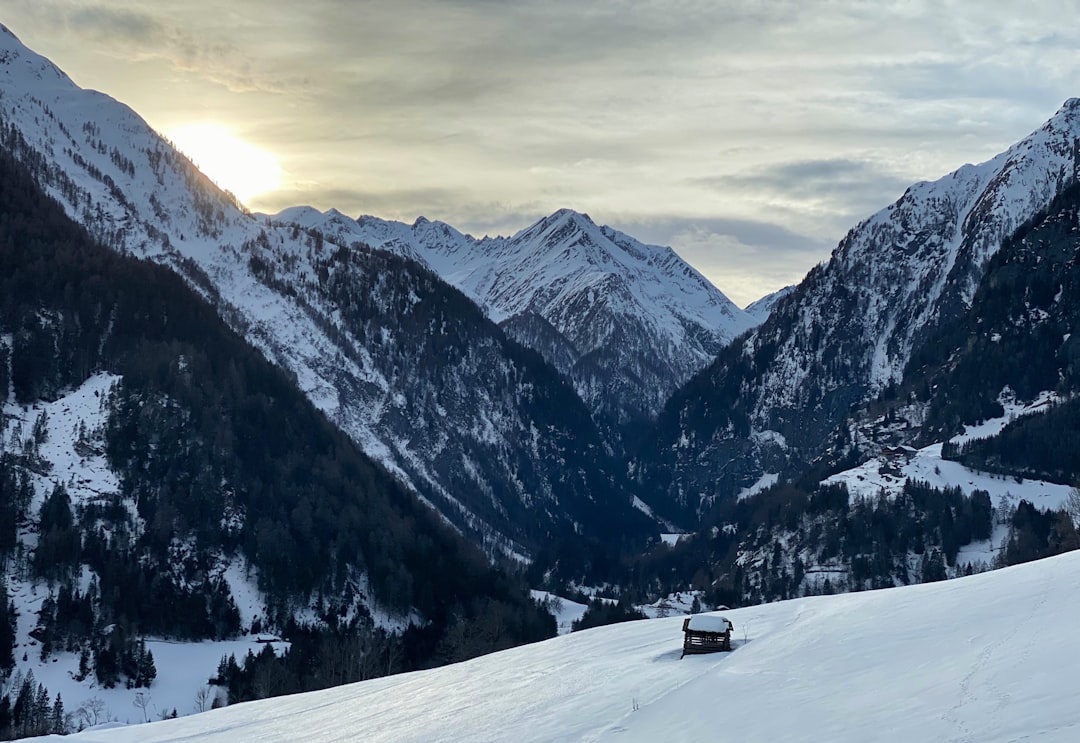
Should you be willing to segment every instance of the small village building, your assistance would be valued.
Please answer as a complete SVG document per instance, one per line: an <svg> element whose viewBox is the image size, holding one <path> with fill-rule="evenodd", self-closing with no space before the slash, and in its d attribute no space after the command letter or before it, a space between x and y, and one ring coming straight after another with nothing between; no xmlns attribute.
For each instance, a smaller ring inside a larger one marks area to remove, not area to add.
<svg viewBox="0 0 1080 743"><path fill-rule="evenodd" d="M697 654L731 650L731 634L733 627L732 623L724 617L716 615L696 614L686 618L683 623L684 640L683 647L683 657L687 654Z"/></svg>

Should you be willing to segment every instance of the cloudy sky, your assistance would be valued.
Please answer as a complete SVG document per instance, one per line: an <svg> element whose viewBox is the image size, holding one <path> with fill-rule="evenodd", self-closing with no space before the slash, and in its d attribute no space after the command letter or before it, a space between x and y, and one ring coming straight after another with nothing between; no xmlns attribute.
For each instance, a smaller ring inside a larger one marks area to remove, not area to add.
<svg viewBox="0 0 1080 743"><path fill-rule="evenodd" d="M561 207L571 207L646 241L671 245L740 305L801 278L857 221L892 201L913 181L937 178L963 164L987 159L1039 126L1069 97L1080 96L1080 2L1072 0L1027 3L983 1L774 0L604 0L355 0L109 0L5 0L0 19L28 45L60 65L76 82L122 99L166 135L196 123L221 127L281 165L280 186L249 198L249 207L270 212L299 203L410 221L422 214L476 234L508 234Z"/></svg>

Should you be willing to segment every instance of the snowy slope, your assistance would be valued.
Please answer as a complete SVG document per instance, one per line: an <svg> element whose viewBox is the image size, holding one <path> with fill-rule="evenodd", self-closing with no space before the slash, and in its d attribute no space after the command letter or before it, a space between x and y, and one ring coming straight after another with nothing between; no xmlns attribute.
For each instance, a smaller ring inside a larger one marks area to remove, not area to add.
<svg viewBox="0 0 1080 743"><path fill-rule="evenodd" d="M619 422L655 413L671 391L714 357L719 349L764 318L742 311L668 247L647 245L609 227L596 225L588 216L564 208L511 236L477 239L442 223L420 219L411 225L364 216L354 222L333 209L324 214L305 206L280 212L274 219L316 229L347 242L354 240L423 261L442 277L475 300L487 314L525 344L534 347L574 381L580 393L593 408L615 415ZM603 359L609 378L596 369L596 358ZM545 323L543 331L534 328L536 322ZM571 353L559 353L567 345Z"/></svg>
<svg viewBox="0 0 1080 743"><path fill-rule="evenodd" d="M734 624L734 652L680 659L681 618L641 621L595 629L479 658L466 663L302 695L249 703L186 718L121 729L85 731L71 740L100 743L261 740L474 741L595 741L716 740L719 730L727 741L825 740L840 743L965 740L993 743L1022 740L1073 742L1080 734L1073 665L1063 661L1080 653L1073 620L1080 607L1080 552L948 582L838 596L816 597L724 612Z"/></svg>
<svg viewBox="0 0 1080 743"><path fill-rule="evenodd" d="M1022 499L1044 510L1055 510L1064 507L1071 488L1065 485L982 472L942 458L942 443L936 443L911 451L906 455L876 456L854 468L835 474L824 480L825 484L843 483L852 496L875 497L881 492L892 497L901 491L906 480L920 481L941 489L958 487L966 496L977 490L988 492L994 504L1006 503L1013 507ZM954 443L992 437L1018 417L1043 413L1058 396L1046 391L1028 405L1004 400L1005 415L966 427L964 432L949 439Z"/></svg>
<svg viewBox="0 0 1080 743"><path fill-rule="evenodd" d="M999 155L979 165L966 165L937 181L914 184L896 202L854 227L835 249L829 262L816 268L740 345L725 349L711 366L678 392L662 414L658 439L641 460L642 471L674 500L694 508L701 497L734 495L769 472L792 472L819 456L828 437L851 410L899 382L914 351L939 327L965 315L989 261L1005 239L1040 212L1077 177L1077 141L1080 136L1080 99L1071 99L1041 128ZM725 481L717 484L722 467Z"/></svg>
<svg viewBox="0 0 1080 743"><path fill-rule="evenodd" d="M755 325L764 322L772 312L778 302L793 293L795 289L795 285L790 285L767 295L753 302L745 307L744 311L756 320Z"/></svg>
<svg viewBox="0 0 1080 743"><path fill-rule="evenodd" d="M899 200L856 226L840 243L827 266L807 280L802 302L791 309L798 323L785 337L763 334L752 342L756 346L779 339L778 365L766 380L765 398L770 405L794 403L826 345L850 341L851 334L866 345L854 365L857 380L873 394L899 379L920 332L947 314L969 305L987 260L1019 226L1049 204L1052 198L1076 178L1076 143L1080 130L1080 99L1070 99L1045 125L991 160L977 165L966 165L939 180L912 185ZM813 325L822 325L824 339L807 347L802 334Z"/></svg>
<svg viewBox="0 0 1080 743"><path fill-rule="evenodd" d="M569 503L629 510L629 498L614 504L606 499L619 488L602 464L574 467L569 479L560 463L571 439L584 457L603 446L598 434L587 430L588 412L558 376L522 357L488 320L448 295L454 291L416 264L400 260L389 267L386 257L368 260L365 250L338 251L335 242L251 215L216 187L128 108L102 94L78 88L50 62L24 47L8 30L0 27L0 118L5 126L3 144L28 165L41 186L61 203L69 215L111 247L170 266L184 276L248 342L295 377L298 387L367 453L489 551L519 557L528 551L524 531L544 531L553 521L574 522L587 531L593 524ZM560 420L550 421L541 401L560 398ZM606 483L607 493L597 492L596 483Z"/></svg>
<svg viewBox="0 0 1080 743"><path fill-rule="evenodd" d="M134 723L144 721L142 710L132 706L137 693L150 697L148 713L152 719L176 709L180 715L199 711L198 692L215 673L221 657L233 654L242 659L249 650L258 653L263 647L255 636L230 641L176 642L152 639L146 644L154 656L158 674L152 689L102 688L93 675L78 681L79 653L55 651L43 662L40 657L40 643L30 635L38 623L38 613L45 598L56 596L55 586L27 579L14 560L0 574L18 614L15 649L15 674L34 673L34 678L53 694L61 693L70 713L83 706L88 716ZM37 514L46 496L59 486L65 486L74 506L103 505L120 492L120 481L104 456L103 428L107 420L105 401L121 377L97 373L79 387L52 401L23 406L13 403L9 394L0 416L0 453L33 451L39 466L30 471L34 494L28 511ZM245 627L255 616L265 616L266 609L252 579L238 565L221 560L214 570L226 575ZM38 533L25 524L18 537L28 549L36 543ZM85 591L94 574L84 566L80 590ZM141 522L131 501L126 502L133 520ZM39 443L32 443L36 431L40 431ZM100 701L100 709L93 709L92 700ZM208 710L212 697L201 702Z"/></svg>

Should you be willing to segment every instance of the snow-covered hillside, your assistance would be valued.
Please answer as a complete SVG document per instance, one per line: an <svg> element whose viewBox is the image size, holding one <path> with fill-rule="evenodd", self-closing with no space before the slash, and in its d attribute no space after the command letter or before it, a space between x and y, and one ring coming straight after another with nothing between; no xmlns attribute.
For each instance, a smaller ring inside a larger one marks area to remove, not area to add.
<svg viewBox="0 0 1080 743"><path fill-rule="evenodd" d="M745 312L755 319L755 326L765 321L772 312L778 302L793 293L795 289L795 285L790 285L767 295L751 303L744 308Z"/></svg>
<svg viewBox="0 0 1080 743"><path fill-rule="evenodd" d="M598 522L580 509L630 514L630 498L615 479L602 451L603 443L585 408L558 374L520 353L479 311L417 263L340 245L291 225L273 225L250 214L212 184L130 109L102 94L80 89L50 62L24 47L6 28L0 27L0 112L6 146L27 165L40 185L63 205L67 213L110 247L169 266L185 277L247 341L294 376L298 387L366 452L490 553L519 557L528 553L534 538L553 529L592 529Z"/></svg>
<svg viewBox="0 0 1080 743"><path fill-rule="evenodd" d="M801 302L789 307L799 325L781 334L765 332L752 341L751 348L778 342L777 364L766 378L762 404L771 407L798 404L806 384L822 384L816 373L823 346L840 344L861 349L852 361L853 377L873 394L899 379L922 330L969 305L988 259L1018 227L1048 205L1061 190L1077 178L1076 142L1080 132L1080 99L1071 99L1042 127L991 160L977 165L966 165L936 181L915 183L895 202L853 228L838 246L827 266L806 280ZM820 327L823 339L806 345L804 331Z"/></svg>
<svg viewBox="0 0 1080 743"><path fill-rule="evenodd" d="M705 740L769 741L826 740L835 743L903 743L950 740L995 743L1023 740L1067 743L1080 736L1074 667L1063 661L1080 653L1074 618L1080 607L1080 552L948 582L838 596L816 597L724 612L734 624L735 649L730 653L680 658L682 618L641 621L595 629L479 658L470 662L308 694L249 703L186 718L127 728L85 731L71 740L99 743L163 743L167 741L321 741L362 739L369 741L608 741Z"/></svg>
<svg viewBox="0 0 1080 743"><path fill-rule="evenodd" d="M942 443L936 443L917 449L906 447L893 447L854 468L835 474L824 480L825 484L843 483L851 495L872 498L882 493L892 496L901 491L906 480L924 482L935 488L959 488L966 496L978 489L987 492L995 504L1006 503L1013 507L1022 499L1044 510L1055 510L1064 507L1071 487L1065 485L1016 477L1010 477L978 471L942 457ZM1057 399L1053 393L1045 392L1028 405L1004 400L1004 416L966 427L964 432L949 440L955 444L996 435L1009 423L1021 416L1043 413Z"/></svg>
<svg viewBox="0 0 1080 743"><path fill-rule="evenodd" d="M149 702L145 714L152 719L175 710L182 715L209 708L218 689L207 686L207 679L213 676L222 657L233 654L242 659L248 651L259 653L264 646L256 636L224 641L181 642L152 639L146 643L155 660L158 674L152 689L103 688L92 674L79 678L79 653L54 648L46 659L41 659L41 644L35 636L43 601L56 601L56 586L24 575L26 556L10 561L0 573L18 616L14 648L15 676L7 680L13 688L28 672L52 694L61 694L75 721L108 720L135 722L145 721L144 710L132 706L138 694ZM53 401L26 406L16 405L9 394L0 416L0 455L22 453L36 464L28 471L33 494L29 510L36 515L47 495L60 485L66 489L74 508L105 507L121 492L120 481L103 454L108 396L120 377L101 373ZM212 568L228 582L245 628L257 617L265 617L265 606L250 574L238 563L219 559ZM30 555L40 536L28 523L19 531L20 554ZM85 566L78 587L84 594L97 576ZM126 502L131 518L143 527L134 503Z"/></svg>
<svg viewBox="0 0 1080 743"><path fill-rule="evenodd" d="M710 361L731 339L760 322L763 316L742 311L668 247L647 245L609 227L596 225L588 216L564 208L509 237L476 239L445 224L421 218L411 225L366 216L354 221L333 210L323 213L305 206L280 212L273 219L315 228L347 244L355 240L419 260L476 301L488 315L519 340L537 350L574 381L579 392L592 408L614 416L619 423L656 413L673 389Z"/></svg>
<svg viewBox="0 0 1080 743"><path fill-rule="evenodd" d="M1077 179L1077 143L1080 138L1080 99L1071 99L1040 128L987 163L964 166L936 181L913 184L898 200L853 228L837 247L828 263L818 267L737 347L726 348L715 362L675 395L660 418L659 434L640 461L643 479L684 507L697 507L703 497L734 495L771 471L792 474L822 454L833 431L854 409L900 383L914 352L928 342L935 331L965 316L992 257L1018 228L1034 218Z"/></svg>

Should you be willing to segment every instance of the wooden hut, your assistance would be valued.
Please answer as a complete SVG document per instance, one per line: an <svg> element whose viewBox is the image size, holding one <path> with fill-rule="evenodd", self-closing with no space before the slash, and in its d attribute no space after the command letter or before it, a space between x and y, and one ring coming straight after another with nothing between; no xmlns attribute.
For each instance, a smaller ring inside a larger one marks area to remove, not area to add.
<svg viewBox="0 0 1080 743"><path fill-rule="evenodd" d="M686 618L683 623L684 640L682 658L687 654L697 654L731 650L731 633L733 626L731 622L724 617L715 615L696 614Z"/></svg>

